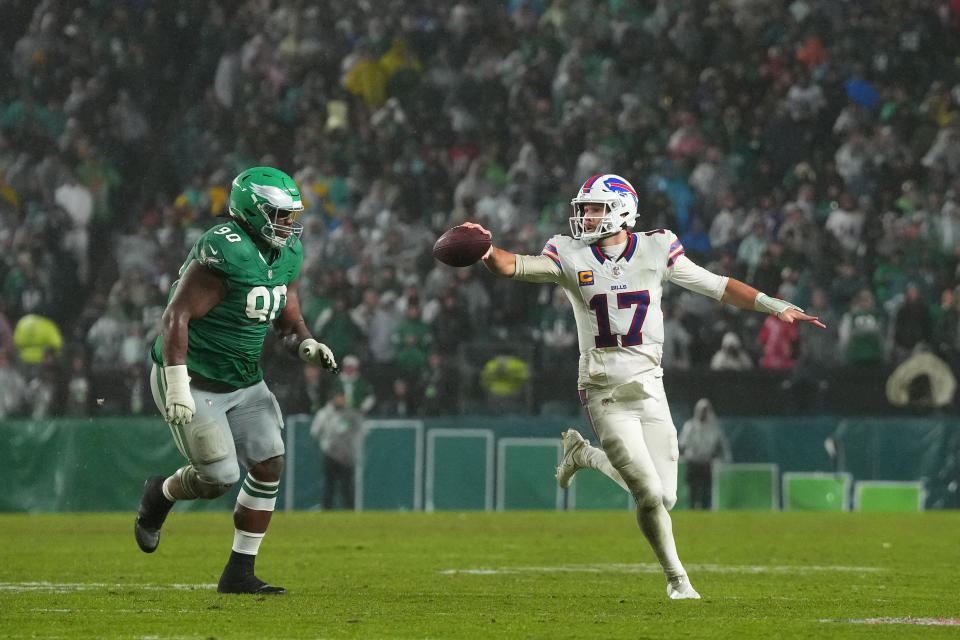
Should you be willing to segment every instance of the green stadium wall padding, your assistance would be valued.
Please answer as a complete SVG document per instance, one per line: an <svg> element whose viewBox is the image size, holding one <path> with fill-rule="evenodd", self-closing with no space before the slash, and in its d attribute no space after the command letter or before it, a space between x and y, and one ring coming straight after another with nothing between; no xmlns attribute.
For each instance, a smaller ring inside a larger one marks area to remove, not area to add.
<svg viewBox="0 0 960 640"><path fill-rule="evenodd" d="M713 490L712 495L713 509L734 510L775 510L779 508L779 471L776 464L758 463L749 464L739 463L715 463L712 468L713 478Z"/></svg>
<svg viewBox="0 0 960 640"><path fill-rule="evenodd" d="M365 421L365 439L356 465L356 510L420 510L422 506L423 474L423 426L420 421L410 420Z"/></svg>
<svg viewBox="0 0 960 640"><path fill-rule="evenodd" d="M852 475L848 473L786 472L782 474L782 508L786 511L850 511L852 480Z"/></svg>
<svg viewBox="0 0 960 640"><path fill-rule="evenodd" d="M8 467L5 490L0 497L0 512L98 511L136 511L144 479L153 474L170 474L184 463L161 417L142 416L0 421L0 454ZM729 438L735 463L776 464L781 472L849 473L855 481L922 482L925 509L950 507L949 478L943 475L950 441L960 437L960 418L955 416L932 418L887 417L859 418L821 416L810 418L724 418L720 421ZM560 432L572 425L588 436L589 426L540 417L462 416L402 421L391 433L390 421L370 420L373 435L365 442L362 473L358 478L358 505L365 509L425 509L426 445L432 430L478 430L492 434L493 509L501 497L511 509L527 503L533 508L564 508L569 497L557 490L553 475L560 451ZM322 461L316 441L308 434L312 416L286 416L285 438L287 463L278 501L279 509L317 509L323 489ZM434 509L477 509L479 476L463 476L464 487L451 487L448 475L460 463L441 460L445 455L476 455L476 442L465 440L473 454L452 452L458 448L441 446L432 461ZM507 438L539 438L553 446L555 456L546 448L535 470L507 466L510 491L501 492L498 477L501 441ZM177 504L176 510L232 510L238 487L218 499ZM574 508L582 508L591 500L578 485L612 483L599 473L578 473ZM689 503L681 460L676 510L685 508ZM829 456L823 442L830 437L836 456ZM523 496L523 482L534 495Z"/></svg>
<svg viewBox="0 0 960 640"><path fill-rule="evenodd" d="M546 510L562 508L563 495L556 483L554 474L562 453L562 446L559 438L517 438L509 437L498 440L497 469L497 510Z"/></svg>
<svg viewBox="0 0 960 640"><path fill-rule="evenodd" d="M585 469L577 472L576 476L567 491L567 510L624 510L632 507L633 503L632 496L616 483L600 472L590 469Z"/></svg>
<svg viewBox="0 0 960 640"><path fill-rule="evenodd" d="M855 485L854 494L855 492L854 503L856 511L875 512L904 511L908 512L924 510L924 485L920 482L859 481Z"/></svg>
<svg viewBox="0 0 960 640"><path fill-rule="evenodd" d="M430 430L427 435L425 494L425 510L492 510L494 503L494 434L488 429L460 429L436 428Z"/></svg>

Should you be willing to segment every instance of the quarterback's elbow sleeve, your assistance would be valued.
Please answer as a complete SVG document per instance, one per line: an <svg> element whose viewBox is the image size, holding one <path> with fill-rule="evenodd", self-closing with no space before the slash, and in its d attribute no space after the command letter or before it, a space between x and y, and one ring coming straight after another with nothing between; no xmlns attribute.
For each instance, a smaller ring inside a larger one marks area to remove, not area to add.
<svg viewBox="0 0 960 640"><path fill-rule="evenodd" d="M561 267L558 261L545 255L516 255L516 269L512 278L518 280L529 282L537 282L541 283L550 282L556 282L562 273Z"/></svg>

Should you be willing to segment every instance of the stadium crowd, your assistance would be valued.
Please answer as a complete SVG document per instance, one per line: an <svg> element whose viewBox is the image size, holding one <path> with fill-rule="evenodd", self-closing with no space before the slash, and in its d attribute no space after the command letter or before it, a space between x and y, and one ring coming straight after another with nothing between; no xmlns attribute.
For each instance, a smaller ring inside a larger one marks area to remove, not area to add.
<svg viewBox="0 0 960 640"><path fill-rule="evenodd" d="M96 409L116 413L153 412L145 381L149 349L182 255L224 212L231 178L249 165L274 165L294 175L306 199L301 299L307 324L338 356L357 355L359 373L340 385L369 384L373 414L430 415L461 411L481 387L494 402L539 411L561 396L575 398L576 327L566 301L555 289L500 283L480 267L453 269L432 260L431 244L444 230L470 218L493 230L499 247L536 254L547 237L568 230L569 199L593 173L617 172L641 189L641 228L673 228L695 262L796 302L825 321L829 330L817 334L672 289L665 299L668 370L764 370L815 383L828 372L890 370L923 344L957 369L960 332L960 3L953 0L832 1L828 0L462 0L458 2L299 0L70 2L6 0L0 29L0 233L0 416L84 415ZM266 375L288 413L318 410L334 391L317 369L293 367L279 352L265 359Z"/></svg>

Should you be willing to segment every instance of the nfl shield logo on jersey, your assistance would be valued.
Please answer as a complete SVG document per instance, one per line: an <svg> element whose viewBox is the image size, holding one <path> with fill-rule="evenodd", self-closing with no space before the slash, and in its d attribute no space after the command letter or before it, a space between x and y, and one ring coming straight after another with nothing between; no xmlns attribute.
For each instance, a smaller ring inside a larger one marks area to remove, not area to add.
<svg viewBox="0 0 960 640"><path fill-rule="evenodd" d="M273 275L273 273L272 269L269 269L267 273L268 277L268 279L272 279Z"/></svg>
<svg viewBox="0 0 960 640"><path fill-rule="evenodd" d="M619 277L623 272L622 266L616 265L612 268L612 275L615 277Z"/></svg>

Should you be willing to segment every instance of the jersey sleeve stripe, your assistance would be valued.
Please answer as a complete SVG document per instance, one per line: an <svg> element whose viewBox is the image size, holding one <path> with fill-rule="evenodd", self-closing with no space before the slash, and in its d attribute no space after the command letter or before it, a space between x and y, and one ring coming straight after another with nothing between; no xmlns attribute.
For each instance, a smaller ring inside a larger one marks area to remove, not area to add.
<svg viewBox="0 0 960 640"><path fill-rule="evenodd" d="M669 251L671 253L676 249L679 247L682 247L681 243L679 239L678 239L670 246Z"/></svg>
<svg viewBox="0 0 960 640"><path fill-rule="evenodd" d="M628 238L628 247L624 255L625 259L629 261L635 253L638 242L635 234L631 233Z"/></svg>
<svg viewBox="0 0 960 640"><path fill-rule="evenodd" d="M672 266L679 256L684 254L686 252L681 245L678 249L671 253L669 257L668 256L667 267Z"/></svg>
<svg viewBox="0 0 960 640"><path fill-rule="evenodd" d="M549 258L562 270L563 268L561 263L560 260L552 255L544 253L543 255L545 255Z"/></svg>

